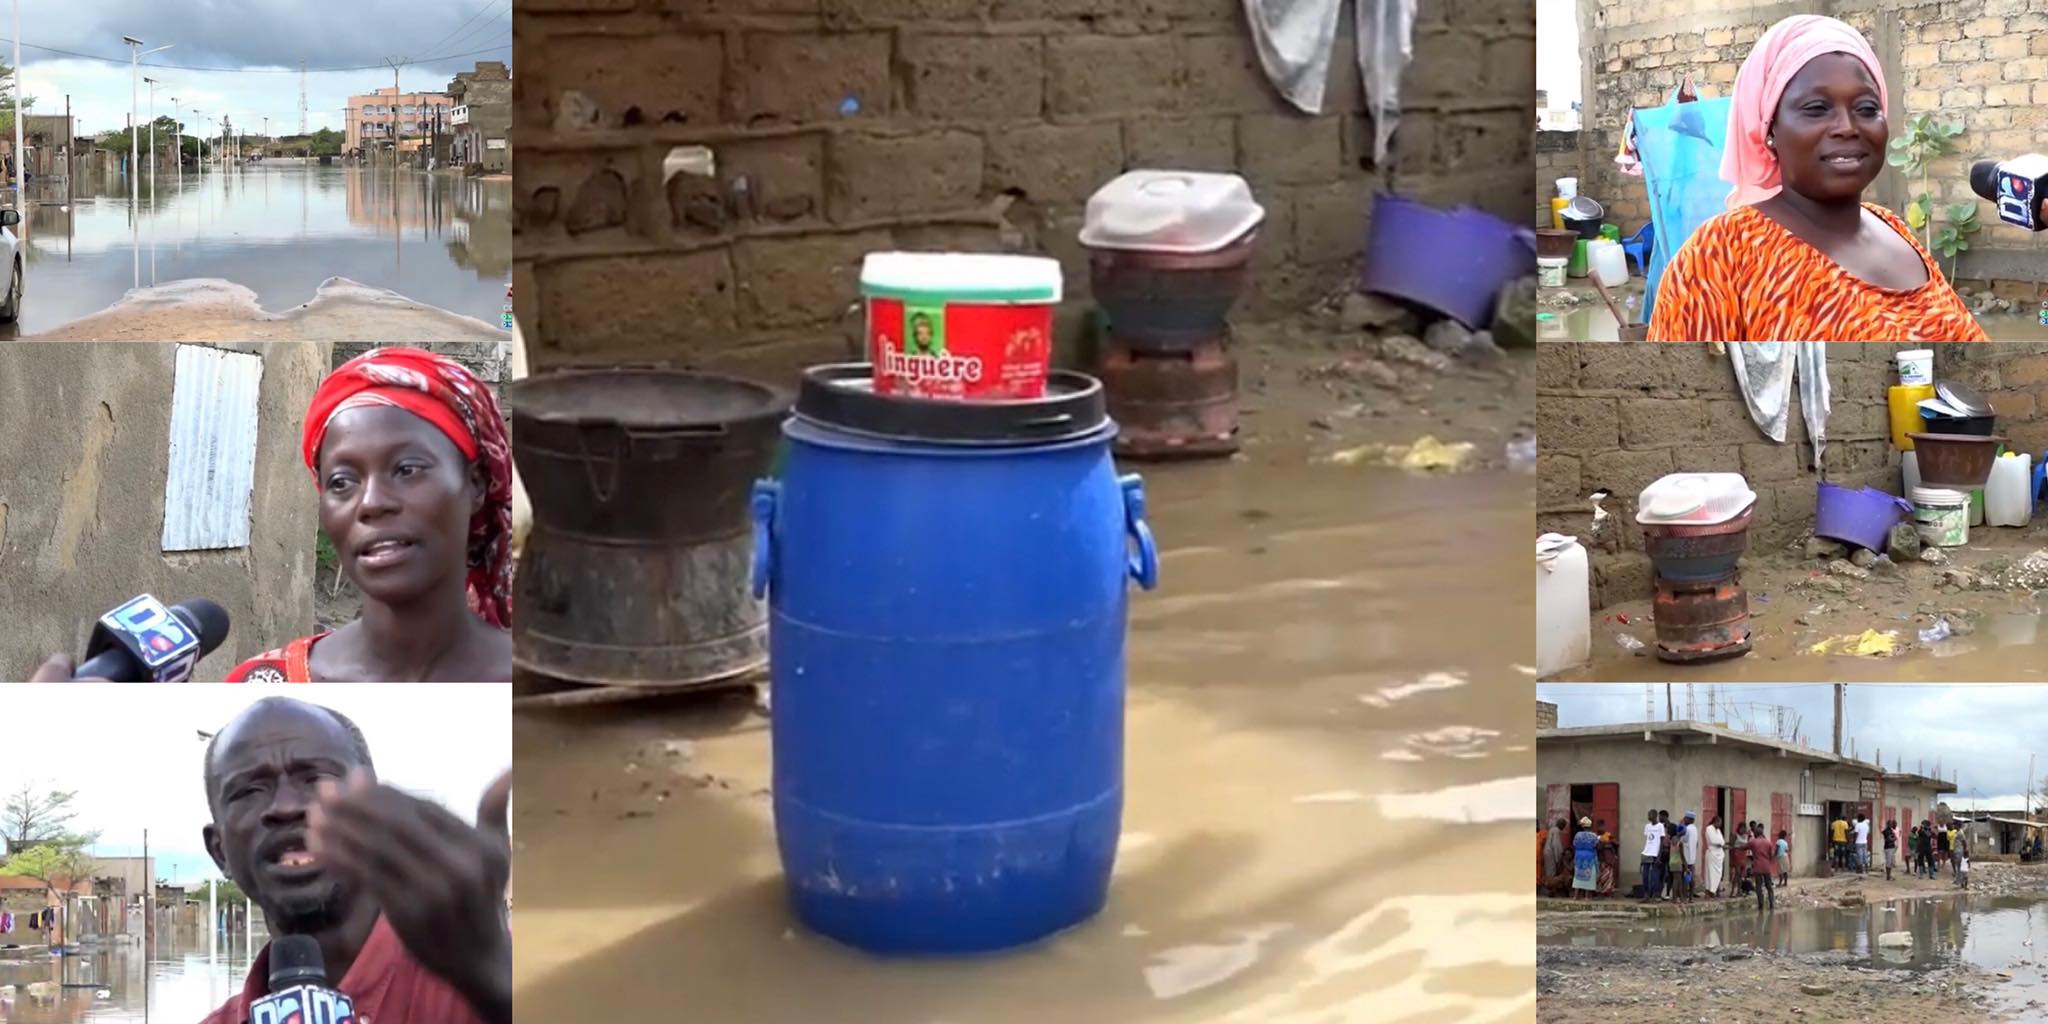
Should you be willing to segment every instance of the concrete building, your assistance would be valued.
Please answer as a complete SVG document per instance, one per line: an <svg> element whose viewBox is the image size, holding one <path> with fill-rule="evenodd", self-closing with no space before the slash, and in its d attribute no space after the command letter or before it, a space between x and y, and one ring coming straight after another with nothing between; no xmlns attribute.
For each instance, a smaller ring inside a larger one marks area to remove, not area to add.
<svg viewBox="0 0 2048 1024"><path fill-rule="evenodd" d="M417 92L401 94L392 87L379 89L368 95L350 96L348 104L345 149L351 151L374 149L388 151L396 143L401 151L414 151L425 145L432 135L449 132L448 112L454 105L454 98L442 93Z"/></svg>
<svg viewBox="0 0 2048 1024"><path fill-rule="evenodd" d="M298 456L298 428L311 397L328 368L328 346L314 343L249 343L200 347L261 357L261 373L256 385L254 454L231 472L227 455L219 455L222 479L246 481L247 521L247 542L203 550L165 542L166 526L192 520L184 503L172 503L172 427L181 352L194 346L173 344L0 346L0 424L35 424L35 443L0 446L0 622L0 673L20 679L52 652L82 653L93 620L135 594L148 593L170 602L201 594L220 603L232 619L230 636L198 669L198 679L220 680L237 662L312 631L317 495ZM197 421L208 441L227 451L224 412ZM208 394L196 373L183 390L186 396Z"/></svg>
<svg viewBox="0 0 2048 1024"><path fill-rule="evenodd" d="M505 172L511 167L512 80L509 70L502 61L477 62L474 71L459 73L450 83L448 93L455 103L448 122L454 134L449 161L456 166L477 165L490 172Z"/></svg>
<svg viewBox="0 0 2048 1024"><path fill-rule="evenodd" d="M1824 827L1838 815L1869 814L1874 821L1916 821L1931 814L1943 794L1955 792L1954 784L1913 772L1887 771L1877 765L1705 722L1676 721L1537 730L1537 809L1541 821L1590 817L1616 830L1621 849L1621 892L1640 883L1641 830L1651 810L1669 810L1674 821L1689 811L1699 814L1701 825L1718 816L1727 828L1747 819L1764 823L1772 834L1790 832L1792 875L1813 876L1823 869L1828 851Z"/></svg>

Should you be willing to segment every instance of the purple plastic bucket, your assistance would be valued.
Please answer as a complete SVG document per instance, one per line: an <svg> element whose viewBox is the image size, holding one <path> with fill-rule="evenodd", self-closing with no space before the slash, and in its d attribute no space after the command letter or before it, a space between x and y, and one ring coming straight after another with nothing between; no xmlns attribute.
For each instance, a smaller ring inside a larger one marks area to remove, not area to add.
<svg viewBox="0 0 2048 1024"><path fill-rule="evenodd" d="M1361 289L1423 306L1478 330L1491 322L1500 290L1508 281L1536 273L1534 250L1516 227L1481 210L1469 208L1441 211L1392 194L1377 195L1361 275Z"/></svg>
<svg viewBox="0 0 2048 1024"><path fill-rule="evenodd" d="M1903 498L1868 487L1853 491L1826 483L1819 483L1814 532L1816 536L1833 539L1875 551L1884 551L1890 529L1912 510L1912 505Z"/></svg>

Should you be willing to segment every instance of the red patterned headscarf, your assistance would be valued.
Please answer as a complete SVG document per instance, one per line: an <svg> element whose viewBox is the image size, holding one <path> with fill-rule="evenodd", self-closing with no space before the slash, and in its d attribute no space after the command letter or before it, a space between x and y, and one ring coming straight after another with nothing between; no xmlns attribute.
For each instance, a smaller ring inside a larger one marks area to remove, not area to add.
<svg viewBox="0 0 2048 1024"><path fill-rule="evenodd" d="M302 440L302 457L318 483L317 457L330 423L340 412L363 407L396 407L427 420L454 442L466 458L482 463L486 477L486 501L469 525L467 589L470 608L494 627L510 628L512 470L507 429L494 394L474 373L452 359L414 348L396 347L373 350L348 361L326 378L315 393L306 418Z"/></svg>

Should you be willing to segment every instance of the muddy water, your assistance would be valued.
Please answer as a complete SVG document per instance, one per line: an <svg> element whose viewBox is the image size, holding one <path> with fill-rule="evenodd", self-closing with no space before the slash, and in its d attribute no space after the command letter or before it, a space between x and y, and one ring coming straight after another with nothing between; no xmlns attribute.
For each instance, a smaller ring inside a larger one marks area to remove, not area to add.
<svg viewBox="0 0 2048 1024"><path fill-rule="evenodd" d="M127 179L82 180L67 206L62 195L37 195L17 233L26 242L27 279L20 333L31 336L115 304L129 291L182 280L221 279L248 288L264 309L276 314L311 301L322 282L338 276L493 324L500 319L511 263L510 180L465 178L459 175L280 161L196 174L141 181L139 201L131 206Z"/></svg>
<svg viewBox="0 0 2048 1024"><path fill-rule="evenodd" d="M1904 644L1891 656L1817 655L1808 649L1829 632L1802 628L1789 635L1777 627L1794 612L1777 612L1778 626L1766 625L1770 615L1752 619L1753 647L1750 653L1730 659L1687 664L1671 664L1623 648L1616 637L1626 634L1654 646L1655 627L1641 618L1649 612L1646 602L1631 602L1619 608L1633 620L1626 629L1602 620L1618 609L1605 609L1595 618L1593 663L1558 675L1560 681L1673 682L1806 682L1811 680L1921 682L1989 681L2012 682L2048 679L2048 660L2041 645L2048 642L2048 626L2040 612L2027 609L1986 611L1973 632L1925 645L1916 640L1922 624L1916 618L1861 618L1845 630L1858 633L1865 628L1896 632Z"/></svg>
<svg viewBox="0 0 2048 1024"><path fill-rule="evenodd" d="M1130 631L1125 836L1107 909L1099 918L1029 949L969 960L877 960L808 934L784 910L770 814L767 727L747 699L517 716L516 994L522 1014L540 1020L694 1019L876 1022L1527 1020L1533 1012L1533 905L1520 864L1527 860L1533 722L1528 710L1532 596L1518 570L1531 504L1530 477L1488 472L1423 480L1384 470L1310 464L1290 442L1259 446L1249 461L1146 472L1154 527L1165 550L1161 591L1135 598Z"/></svg>
<svg viewBox="0 0 2048 1024"><path fill-rule="evenodd" d="M142 1024L147 1021L188 1024L199 1020L239 990L250 966L239 936L210 961L201 929L193 928L178 936L160 933L157 955L145 958L139 946L103 949L65 958L53 958L40 948L31 955L0 949L0 986L16 986L12 999L0 995L0 1020L13 1024ZM40 982L57 986L40 997L30 994L28 985Z"/></svg>
<svg viewBox="0 0 2048 1024"><path fill-rule="evenodd" d="M1924 969L1958 962L2014 976L1996 991L2001 1002L2048 998L2048 901L2017 897L1963 898L1905 901L1854 909L1789 909L1763 915L1746 910L1705 919L1665 922L1640 921L1548 929L1538 941L1545 945L1614 946L1753 947L1788 954L1843 952L1868 962L1869 966ZM1908 948L1880 948L1878 936L1892 932L1909 932L1914 940Z"/></svg>

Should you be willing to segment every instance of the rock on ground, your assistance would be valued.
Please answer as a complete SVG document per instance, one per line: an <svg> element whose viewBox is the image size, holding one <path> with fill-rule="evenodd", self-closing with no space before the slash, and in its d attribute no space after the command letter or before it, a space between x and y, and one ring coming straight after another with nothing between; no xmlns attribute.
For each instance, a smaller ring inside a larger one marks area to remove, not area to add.
<svg viewBox="0 0 2048 1024"><path fill-rule="evenodd" d="M1923 551L1923 543L1916 526L1910 522L1902 522L1892 526L1887 539L1887 552L1894 561L1903 563L1919 559Z"/></svg>

